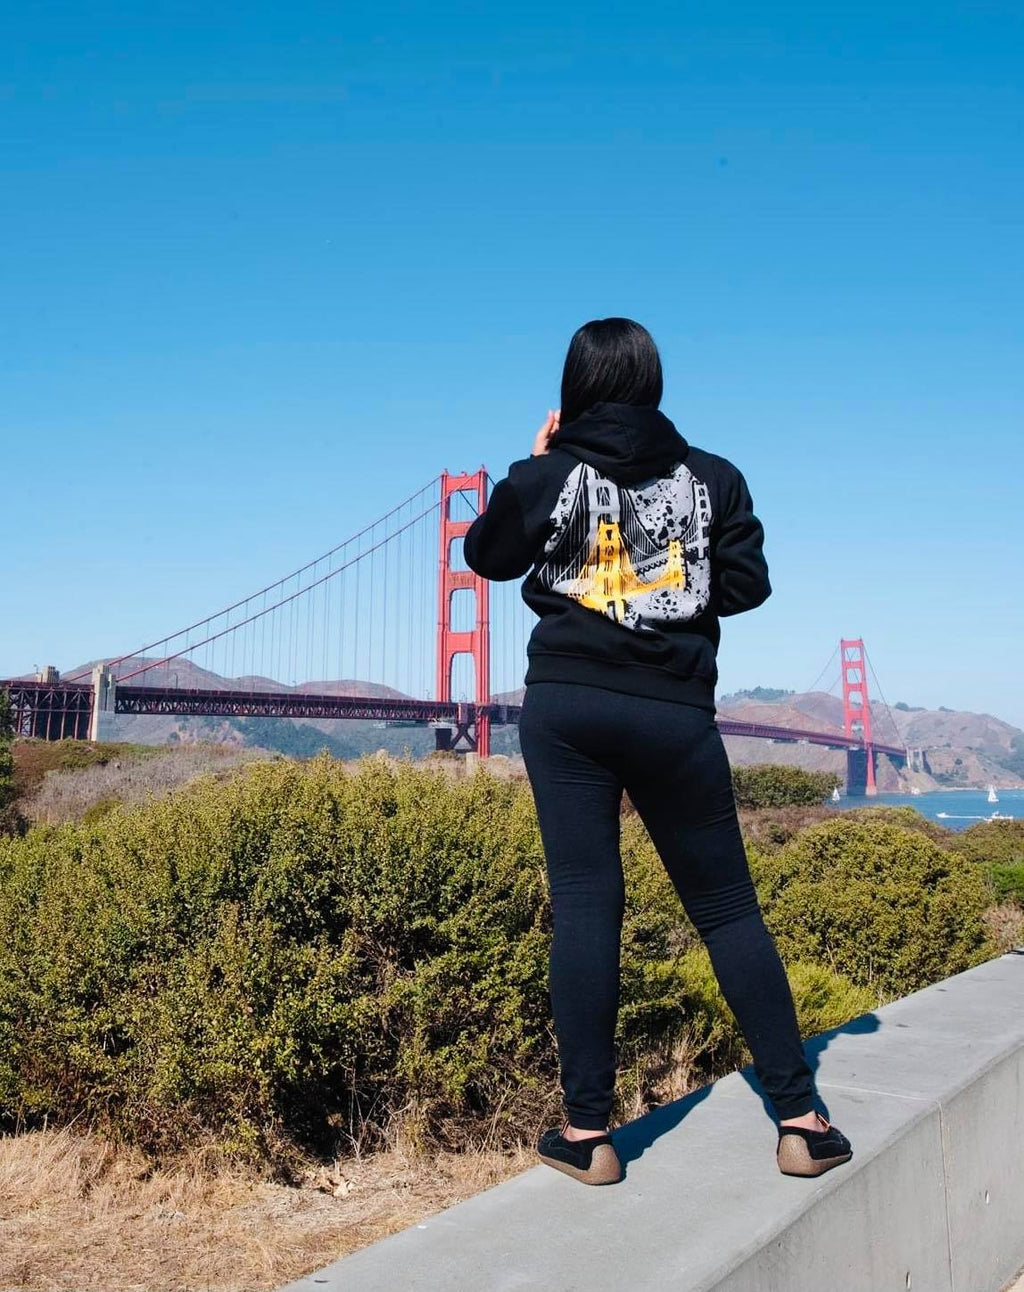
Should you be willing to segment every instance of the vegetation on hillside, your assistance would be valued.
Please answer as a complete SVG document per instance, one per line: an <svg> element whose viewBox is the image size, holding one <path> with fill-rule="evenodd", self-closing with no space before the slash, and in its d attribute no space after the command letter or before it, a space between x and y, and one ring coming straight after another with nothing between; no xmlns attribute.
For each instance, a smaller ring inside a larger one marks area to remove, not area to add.
<svg viewBox="0 0 1024 1292"><path fill-rule="evenodd" d="M723 701L745 699L767 703L773 703L796 693L791 690L758 686L754 688L737 690L731 694L720 697Z"/></svg>
<svg viewBox="0 0 1024 1292"><path fill-rule="evenodd" d="M329 733L307 724L298 724L288 719L266 717L233 719L231 724L245 744L277 751L293 758L308 758L325 751L337 758L355 758L365 747L365 735L351 733L348 723L336 723L337 730Z"/></svg>
<svg viewBox="0 0 1024 1292"><path fill-rule="evenodd" d="M15 780L14 760L11 747L14 733L14 725L9 693L6 689L0 689L0 835L22 833L25 824L16 805L18 790Z"/></svg>
<svg viewBox="0 0 1024 1292"><path fill-rule="evenodd" d="M1024 777L1024 733L1017 733L1012 738L1009 752L1001 752L993 757L995 762L1016 776Z"/></svg>
<svg viewBox="0 0 1024 1292"><path fill-rule="evenodd" d="M24 798L39 787L49 772L74 772L97 766L105 766L114 762L125 764L159 757L166 752L165 747L127 742L79 740L68 738L51 742L40 738L23 738L16 741L14 748L14 780L17 793Z"/></svg>
<svg viewBox="0 0 1024 1292"><path fill-rule="evenodd" d="M141 803L168 794L197 776L212 772L226 776L234 766L268 756L268 752L237 745L214 743L156 746L71 740L48 742L37 739L18 739L13 746L18 809L28 823L45 824L95 820L123 804Z"/></svg>

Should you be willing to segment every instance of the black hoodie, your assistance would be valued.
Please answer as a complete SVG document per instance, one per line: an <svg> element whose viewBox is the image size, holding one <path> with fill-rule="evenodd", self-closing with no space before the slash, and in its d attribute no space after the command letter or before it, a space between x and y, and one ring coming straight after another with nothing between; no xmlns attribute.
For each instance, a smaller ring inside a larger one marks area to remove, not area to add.
<svg viewBox="0 0 1024 1292"><path fill-rule="evenodd" d="M753 609L772 592L762 547L764 535L743 476L730 461L689 445L666 416L653 408L600 402L551 437L548 453L512 461L506 477L495 484L485 511L474 520L463 541L468 567L492 581L528 576L521 587L524 600L540 617L528 642L526 682L567 680L714 709L720 617Z"/></svg>

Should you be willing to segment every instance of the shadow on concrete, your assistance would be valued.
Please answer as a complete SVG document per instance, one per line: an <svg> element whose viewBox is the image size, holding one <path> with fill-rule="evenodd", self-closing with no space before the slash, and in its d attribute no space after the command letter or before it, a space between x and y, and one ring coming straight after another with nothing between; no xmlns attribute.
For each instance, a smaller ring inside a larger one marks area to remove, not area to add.
<svg viewBox="0 0 1024 1292"><path fill-rule="evenodd" d="M654 1109L632 1122L613 1130L613 1142L626 1174L629 1162L638 1160L656 1140L679 1125L691 1110L708 1097L715 1083L711 1083L681 1098ZM875 1013L868 1012L804 1042L804 1052L813 1074L817 1073L821 1057L833 1038L842 1034L859 1035L873 1033L880 1028L881 1022ZM775 1115L770 1102L755 1074L752 1064L740 1069L740 1074L760 1099L767 1115L774 1123ZM818 1091L815 1106L827 1118L831 1120L828 1108Z"/></svg>
<svg viewBox="0 0 1024 1292"><path fill-rule="evenodd" d="M660 1106L623 1126L614 1129L612 1136L615 1149L626 1174L628 1170L628 1163L639 1159L656 1140L680 1124L691 1109L707 1098L713 1088L714 1082L683 1097Z"/></svg>

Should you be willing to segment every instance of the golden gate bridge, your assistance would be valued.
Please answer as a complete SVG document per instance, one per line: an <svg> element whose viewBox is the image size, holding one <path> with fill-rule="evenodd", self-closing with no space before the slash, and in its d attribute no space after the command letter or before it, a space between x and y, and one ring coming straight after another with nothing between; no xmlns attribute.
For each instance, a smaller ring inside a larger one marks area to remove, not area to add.
<svg viewBox="0 0 1024 1292"><path fill-rule="evenodd" d="M294 571L218 611L122 655L98 661L63 676L51 665L34 675L0 680L9 694L16 733L48 740L110 738L115 714L350 719L434 727L436 748L490 754L492 729L518 723L526 643L535 618L520 596L521 579L493 585L465 566L460 539L486 504L491 478L483 466L475 473L442 473L370 525ZM913 760L913 750L874 737L868 688L868 658L862 639L841 639L838 648L843 709L842 732L718 718L722 734L817 745L846 752L848 793L874 794L877 757L883 753L899 766Z"/></svg>

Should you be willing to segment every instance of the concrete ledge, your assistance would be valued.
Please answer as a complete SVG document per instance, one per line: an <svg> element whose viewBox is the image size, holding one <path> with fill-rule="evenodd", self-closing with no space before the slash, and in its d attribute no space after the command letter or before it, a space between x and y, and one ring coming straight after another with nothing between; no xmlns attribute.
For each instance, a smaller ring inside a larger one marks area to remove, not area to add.
<svg viewBox="0 0 1024 1292"><path fill-rule="evenodd" d="M598 1292L823 1292L998 1292L1024 1263L1024 956L1010 953L913 994L806 1043L827 1114L853 1140L854 1158L815 1181L783 1176L775 1166L776 1129L749 1068L612 1132L627 1174L617 1185L591 1189L541 1164L288 1286L285 1292L506 1292L523 1289Z"/></svg>

